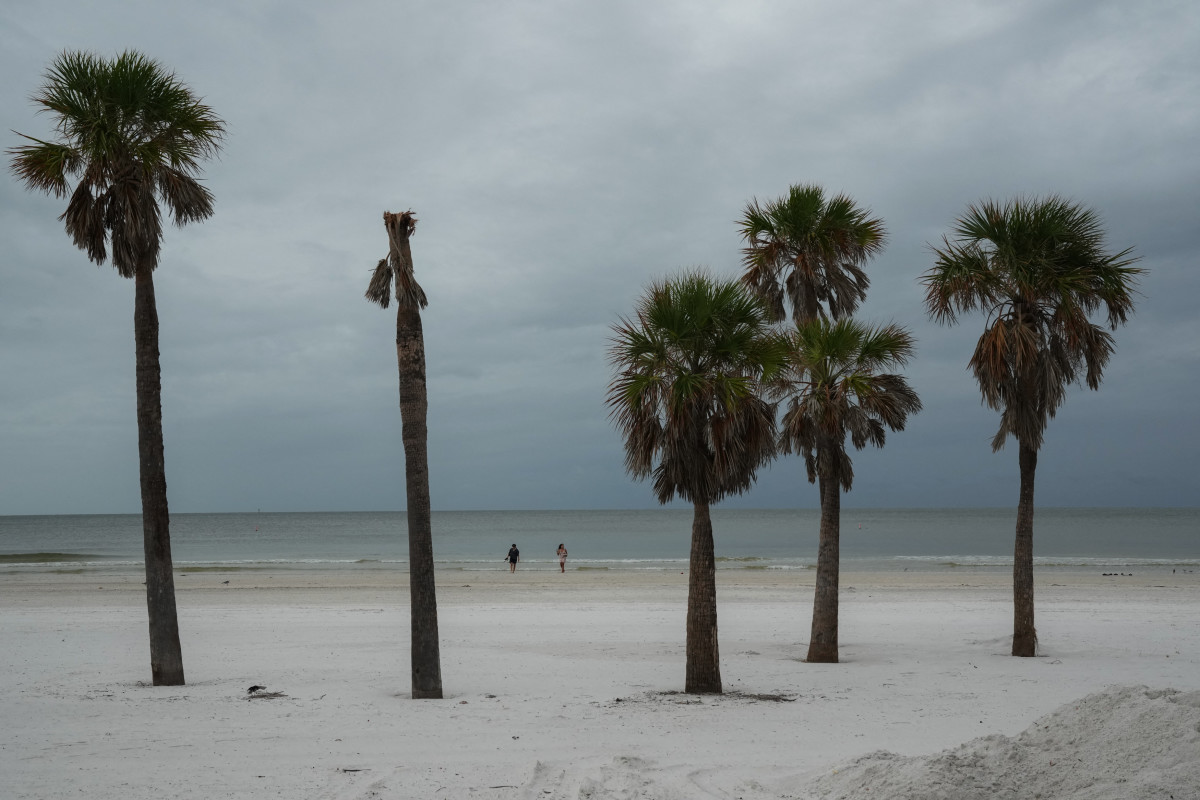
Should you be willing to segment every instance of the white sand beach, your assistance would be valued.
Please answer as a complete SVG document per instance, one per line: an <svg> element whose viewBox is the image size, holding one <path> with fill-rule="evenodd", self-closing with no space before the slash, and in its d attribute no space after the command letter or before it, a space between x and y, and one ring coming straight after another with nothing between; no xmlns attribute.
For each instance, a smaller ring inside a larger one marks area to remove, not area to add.
<svg viewBox="0 0 1200 800"><path fill-rule="evenodd" d="M403 572L314 570L198 572L178 576L177 585L188 686L150 687L144 600L137 572L0 574L0 795L7 798L337 798L849 798L919 797L1200 798L1200 574L1161 571L1125 576L1072 573L1039 577L1037 600L1041 658L1008 657L1011 609L1007 575L977 572L843 574L840 665L802 663L811 615L811 571L723 570L718 576L720 640L725 696L682 695L686 575L613 571L509 572L500 564L495 572L443 572L437 575L445 700L411 700L409 693L407 585ZM246 699L250 685L264 685L279 697Z"/></svg>

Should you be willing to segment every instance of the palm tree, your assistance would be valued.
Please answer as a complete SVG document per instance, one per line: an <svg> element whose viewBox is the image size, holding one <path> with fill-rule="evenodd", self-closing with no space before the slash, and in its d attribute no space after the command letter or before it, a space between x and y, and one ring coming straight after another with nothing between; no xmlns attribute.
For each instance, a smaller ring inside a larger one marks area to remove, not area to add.
<svg viewBox="0 0 1200 800"><path fill-rule="evenodd" d="M745 246L743 250L743 282L765 300L777 321L785 317L784 297L790 302L792 318L798 322L823 317L838 319L853 313L865 295L870 282L862 266L882 249L886 236L882 220L871 217L868 210L860 208L849 196L842 194L827 199L822 188L815 185L792 185L787 196L761 205L756 199L748 204L739 224Z"/></svg>
<svg viewBox="0 0 1200 800"><path fill-rule="evenodd" d="M23 135L31 143L9 149L12 172L31 189L70 199L61 219L74 244L100 265L110 258L119 275L135 281L134 309L139 460L152 675L154 685L183 685L184 679L173 580L163 447L158 323L153 282L163 236L159 202L164 203L178 225L205 219L213 213L213 194L198 181L201 161L217 154L224 135L224 123L173 74L142 54L128 51L111 60L80 52L65 52L54 60L33 100L37 106L53 115L56 139L50 142ZM68 186L71 177L79 179L73 191Z"/></svg>
<svg viewBox="0 0 1200 800"><path fill-rule="evenodd" d="M822 187L811 184L791 185L787 196L762 204L755 200L748 204L738 225L744 242L742 282L767 302L776 321L785 318L785 297L799 336L811 323L849 318L864 298L870 282L863 266L883 249L887 235L882 222L844 193L827 199ZM837 468L849 459L837 460L829 476L815 471L815 462L808 465L810 483L822 475L820 490L822 517L819 545L817 594L809 656L810 661L837 661L837 603L840 496L837 486L842 477ZM801 374L797 339L793 336L792 362L784 395L789 391L801 393L792 399L793 413L813 383ZM810 461L819 444L832 453L833 440L821 443L814 440L809 450L789 435L785 424L781 436L784 452L802 451ZM843 436L838 438L837 450L844 455Z"/></svg>
<svg viewBox="0 0 1200 800"><path fill-rule="evenodd" d="M611 416L625 439L625 468L637 479L653 478L653 490L660 503L669 503L676 495L693 505L687 620L685 692L719 694L722 690L718 652L714 548L710 506L728 495L744 492L754 482L756 470L771 458L775 449L774 409L757 392L764 378L770 378L782 365L785 354L769 320L766 307L732 280L717 280L698 270L652 285L637 304L633 319L622 318L615 326L609 356L615 374L606 397Z"/></svg>
<svg viewBox="0 0 1200 800"><path fill-rule="evenodd" d="M937 264L923 275L928 315L945 325L957 322L958 313L981 310L988 320L969 363L987 406L1000 412L1000 425L992 441L993 452L1000 450L1011 435L1019 446L1020 487L1014 555L1014 656L1035 656L1038 643L1034 623L1033 537L1034 487L1037 459L1047 424L1065 400L1067 385L1081 381L1094 390L1099 388L1102 372L1114 350L1114 338L1089 316L1103 308L1111 331L1125 322L1132 311L1137 278L1144 270L1135 267L1130 248L1114 254L1106 251L1100 221L1091 209L1056 196L970 205L941 247L933 247Z"/></svg>
<svg viewBox="0 0 1200 800"><path fill-rule="evenodd" d="M397 311L396 334L402 431L405 461L410 575L411 667L412 697L439 699L443 697L440 660L431 522L427 438L427 396L425 355L420 310L428 305L425 293L415 279L409 239L415 231L417 219L410 210L400 214L385 212L383 217L389 240L388 256L378 262L365 295L367 299L386 309L390 303L394 283Z"/></svg>
<svg viewBox="0 0 1200 800"><path fill-rule="evenodd" d="M833 322L819 319L800 324L790 333L789 363L773 386L776 395L788 398L779 433L783 451L804 456L809 481L819 483L821 511L817 571L808 662L838 662L838 597L840 546L840 494L853 488L853 467L845 447L847 435L856 450L869 444L881 447L885 444L885 429L903 430L908 416L921 410L921 401L902 376L881 371L905 365L913 353L914 339L907 330L897 325L869 326L847 318Z"/></svg>

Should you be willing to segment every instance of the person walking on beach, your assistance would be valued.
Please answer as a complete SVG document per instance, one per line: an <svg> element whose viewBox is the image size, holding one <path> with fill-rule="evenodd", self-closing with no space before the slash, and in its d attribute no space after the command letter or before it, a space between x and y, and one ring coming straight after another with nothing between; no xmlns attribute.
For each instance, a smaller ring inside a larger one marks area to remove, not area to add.
<svg viewBox="0 0 1200 800"><path fill-rule="evenodd" d="M520 559L519 551L515 543L513 543L506 558L510 566L510 573L515 571L516 566Z"/></svg>
<svg viewBox="0 0 1200 800"><path fill-rule="evenodd" d="M565 573L565 564L568 554L568 552L563 543L560 543L557 549L557 553L559 560L561 573Z"/></svg>

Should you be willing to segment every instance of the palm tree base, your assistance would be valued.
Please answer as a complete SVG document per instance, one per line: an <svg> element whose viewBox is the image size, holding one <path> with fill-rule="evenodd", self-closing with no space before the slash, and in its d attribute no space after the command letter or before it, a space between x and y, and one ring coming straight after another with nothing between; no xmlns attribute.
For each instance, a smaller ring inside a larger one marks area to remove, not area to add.
<svg viewBox="0 0 1200 800"><path fill-rule="evenodd" d="M1037 645L1037 638L1036 631L1030 634L1018 636L1014 636L1011 656L1016 657L1036 657Z"/></svg>

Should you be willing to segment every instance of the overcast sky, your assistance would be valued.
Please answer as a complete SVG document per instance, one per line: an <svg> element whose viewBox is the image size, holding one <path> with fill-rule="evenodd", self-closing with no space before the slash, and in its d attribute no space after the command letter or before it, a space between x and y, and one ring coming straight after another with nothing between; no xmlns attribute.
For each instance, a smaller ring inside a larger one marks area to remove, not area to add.
<svg viewBox="0 0 1200 800"><path fill-rule="evenodd" d="M869 266L871 292L858 317L912 327L919 354L906 373L926 408L882 449L858 452L848 506L1015 506L1018 450L989 451L997 414L983 407L966 362L985 321L975 315L948 329L926 320L918 278L933 263L929 248L974 200L1057 193L1093 206L1105 222L1112 250L1134 247L1148 273L1099 393L1076 387L1050 428L1039 461L1037 503L1044 506L1197 506L1200 258L1200 7L1193 2L750 2L188 2L2 2L0 12L0 134L6 148L51 130L29 101L49 62L64 49L141 50L173 70L228 123L227 145L204 175L218 202L211 220L167 231L156 282L161 329L166 470L172 511L385 510L405 507L393 316L362 299L373 266L388 250L381 212L413 209L420 221L412 243L417 274L431 301L424 317L429 379L431 487L434 509L653 508L651 488L625 476L621 442L604 409L609 329L653 280L698 264L734 276L741 266L736 221L748 200L779 197L795 182L848 193L887 223L889 246ZM0 179L0 514L138 512L132 284L72 247L57 219L66 201L29 193L5 170ZM757 486L729 507L816 507L817 494L792 458L761 474Z"/></svg>

